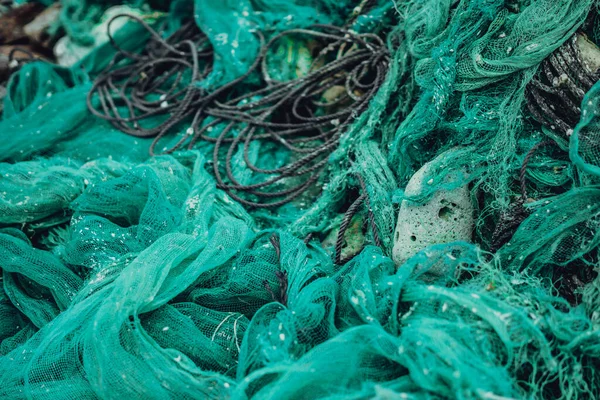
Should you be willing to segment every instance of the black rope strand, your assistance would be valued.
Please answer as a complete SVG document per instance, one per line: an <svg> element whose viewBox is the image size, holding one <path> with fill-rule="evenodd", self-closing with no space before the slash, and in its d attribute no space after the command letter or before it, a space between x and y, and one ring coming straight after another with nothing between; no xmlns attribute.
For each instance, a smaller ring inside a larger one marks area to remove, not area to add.
<svg viewBox="0 0 600 400"><path fill-rule="evenodd" d="M225 190L235 200L251 208L275 208L296 200L311 187L316 188L326 168L328 159L355 118L367 109L370 101L383 82L391 58L384 43L378 36L367 33L361 34L330 25L315 25L307 29L293 29L277 34L266 43L260 32L255 33L260 42L260 49L252 65L244 75L210 92L197 84L212 72L213 52L208 39L191 20L166 39L139 17L118 15L109 22L109 39L117 51L106 70L98 76L87 98L88 107L95 116L107 120L118 129L133 136L154 138L149 152L153 156L160 147L159 142L178 124L191 118L191 125L172 147L162 149L162 153L170 153L186 145L191 150L199 139L213 144L213 171L219 188ZM280 40L291 35L316 41L320 47L308 72L303 76L279 82L269 72L269 55ZM122 49L111 34L110 26L116 19L126 17L138 23L151 35L147 45L138 53ZM263 79L263 85L254 91L229 99L235 87L257 72ZM267 153L279 155L277 162L267 166ZM239 178L240 171L250 171L243 179Z"/></svg>
<svg viewBox="0 0 600 400"><path fill-rule="evenodd" d="M284 32L271 39L265 47L260 64L267 86L225 102L214 102L203 113L217 119L200 128L201 118L194 120L195 139L199 138L215 143L213 154L213 168L218 187L227 191L233 198L249 207L262 208L274 208L295 200L310 187L317 183L324 170L329 156L337 147L342 136L355 117L367 108L370 100L383 82L389 61L387 50L380 39L370 34L361 35L335 27L319 25L311 29L295 29ZM323 48L317 57L338 52L336 58L326 59L322 66L309 71L306 75L287 81L276 81L268 72L268 57L270 48L281 38L293 34L300 34L320 40ZM287 154L287 162L267 168L253 160L256 155L256 147L275 146ZM238 179L235 172L241 160L245 169L253 172L252 182L243 182ZM343 88L338 98L321 101L326 91L337 85ZM219 126L224 127L216 138L208 134L209 130ZM339 51L343 44L349 45L347 51Z"/></svg>
<svg viewBox="0 0 600 400"><path fill-rule="evenodd" d="M366 194L363 194L354 201L345 213L342 220L337 237L336 241L335 250L335 263L340 266L348 260L342 260L342 250L344 242L344 237L348 227L352 219L364 202L367 196Z"/></svg>
<svg viewBox="0 0 600 400"><path fill-rule="evenodd" d="M375 222L375 217L371 205L370 199L364 179L359 173L355 174L359 184L362 194L353 202L344 215L337 235L335 249L335 256L334 260L336 264L340 265L344 264L354 257L352 256L342 260L342 251L344 243L344 238L347 230L353 218L357 213L362 205L366 205L369 224L373 237L374 244L378 247L382 246L381 240L379 235L379 231Z"/></svg>
<svg viewBox="0 0 600 400"><path fill-rule="evenodd" d="M598 71L590 71L588 66L584 62L577 43L579 39L586 40L583 33L577 32L560 47L548 56L541 64L538 72L527 86L525 91L527 106L535 120L554 131L569 136L578 122L581 111L580 106L585 94L599 78Z"/></svg>
<svg viewBox="0 0 600 400"><path fill-rule="evenodd" d="M263 285L267 291L271 296L272 300L280 303L287 307L288 297L288 276L287 271L277 270L275 274L279 284L279 292L277 296L274 291L273 291L268 281L269 280L263 280ZM274 233L269 239L275 250L277 258L277 261L280 265L281 259L281 255L280 240L278 235Z"/></svg>
<svg viewBox="0 0 600 400"><path fill-rule="evenodd" d="M108 34L110 42L117 51L107 68L96 79L87 97L88 108L95 116L107 120L118 129L128 134L139 137L162 137L169 129L189 116L190 112L205 100L206 93L194 84L205 78L212 71L212 48L206 36L191 22L185 24L166 40L142 19L134 16L126 15L116 15L109 23ZM150 33L150 39L140 53L132 53L121 48L115 40L109 28L115 20L124 17L134 20ZM148 121L154 117L159 118L160 122ZM94 103L93 98L97 98L100 108ZM156 143L150 147L152 153Z"/></svg>
<svg viewBox="0 0 600 400"><path fill-rule="evenodd" d="M521 223L530 215L530 211L524 206L528 200L526 174L531 159L538 149L547 146L556 144L552 140L547 140L536 144L530 149L524 158L520 170L519 177L521 193L521 197L501 216L492 236L490 251L495 252L508 242Z"/></svg>

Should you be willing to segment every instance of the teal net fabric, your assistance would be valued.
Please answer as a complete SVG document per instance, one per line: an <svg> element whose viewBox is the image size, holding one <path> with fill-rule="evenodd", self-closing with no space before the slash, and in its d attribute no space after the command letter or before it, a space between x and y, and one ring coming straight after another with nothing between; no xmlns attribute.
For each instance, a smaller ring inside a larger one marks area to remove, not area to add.
<svg viewBox="0 0 600 400"><path fill-rule="evenodd" d="M599 83L586 92L574 131L564 138L536 122L527 110L526 89L545 59L580 30L597 43L598 2L591 0L381 0L352 21L352 30L381 34L392 56L388 72L366 111L355 117L328 160L324 183L299 200L273 210L246 208L217 187L211 164L212 147L205 143L168 155L148 156L152 139L129 136L90 114L85 100L97 75L105 69L115 49L108 42L70 68L37 62L24 65L9 81L0 131L0 399L600 399L600 280L597 276L600 221ZM211 90L243 76L260 50L254 28L271 35L317 23L343 25L361 1L198 0L126 2L174 30L190 17L207 36L215 52L213 71L201 84ZM393 260L397 214L403 203L424 204L439 192L466 187L474 209L473 240L431 244L397 265ZM369 203L353 219L361 243L354 258L337 264L325 238L339 231L359 178L364 180ZM73 40L89 44L89 31L113 2L64 0L60 23ZM493 228L520 198L523 179L530 199L522 202L527 214L499 249L492 249ZM132 20L114 35L121 47L133 51L144 46L149 34ZM410 179L427 162L430 167L417 194L405 190ZM549 139L557 144L529 152L534 146ZM371 214L379 236L366 228ZM263 149L269 161L284 156ZM169 141L187 129L176 125Z"/></svg>

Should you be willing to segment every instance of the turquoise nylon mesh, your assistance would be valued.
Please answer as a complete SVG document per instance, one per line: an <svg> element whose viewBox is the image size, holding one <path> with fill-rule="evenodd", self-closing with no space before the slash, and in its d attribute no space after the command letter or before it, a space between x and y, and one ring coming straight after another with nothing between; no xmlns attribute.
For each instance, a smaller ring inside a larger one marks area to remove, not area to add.
<svg viewBox="0 0 600 400"><path fill-rule="evenodd" d="M585 95L580 122L568 140L533 122L525 107L525 89L543 60L580 28L595 36L583 22L597 14L597 2L590 0L501 1L497 0L397 0L380 2L353 25L356 30L384 32L393 57L386 79L367 111L357 117L330 158L326 182L318 196L289 204L273 212L246 209L216 187L209 165L210 145L166 156L148 157L149 139L129 137L89 114L85 101L93 79L106 65L113 48L105 44L70 69L37 62L26 65L11 78L0 124L0 263L0 397L10 399L439 399L571 399L600 397L600 278L579 287L575 304L563 295L562 286L573 270L595 271L598 266L599 222L598 84ZM242 75L257 53L255 27L272 33L317 22L341 24L357 5L353 1L194 1L131 3L147 12L162 11L173 27L191 15L210 39L218 56L208 85L215 87ZM402 200L423 204L436 192L467 185L477 214L472 243L433 244L397 266L391 261L397 212ZM320 240L337 228L357 172L363 177L382 242L377 248L371 233L365 231L365 248L347 264L337 266ZM491 227L520 195L519 169L530 148L549 137L559 145L535 153L526 172L530 213L499 252L490 253ZM63 1L62 25L72 38L86 44L89 30L112 3ZM148 39L136 23L128 23L115 37L123 47L137 49ZM422 191L410 197L403 192L409 179L422 165L435 159ZM458 171L465 171L463 180L447 180ZM269 238L278 237L279 255Z"/></svg>

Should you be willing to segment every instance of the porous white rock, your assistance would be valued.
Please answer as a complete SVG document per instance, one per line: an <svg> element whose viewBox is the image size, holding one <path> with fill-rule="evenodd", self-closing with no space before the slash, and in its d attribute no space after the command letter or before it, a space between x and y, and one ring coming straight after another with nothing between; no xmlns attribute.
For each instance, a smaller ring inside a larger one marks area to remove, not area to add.
<svg viewBox="0 0 600 400"><path fill-rule="evenodd" d="M394 236L393 259L396 265L400 265L424 248L434 244L448 243L456 241L471 241L474 224L474 209L471 202L469 190L466 185L452 190L439 190L425 204L419 204L406 200L402 200ZM423 188L430 184L424 180L429 178L430 173L438 158L425 165L413 175L405 189L405 196L410 197L420 194ZM466 172L448 173L445 179L446 184L458 179L464 179Z"/></svg>

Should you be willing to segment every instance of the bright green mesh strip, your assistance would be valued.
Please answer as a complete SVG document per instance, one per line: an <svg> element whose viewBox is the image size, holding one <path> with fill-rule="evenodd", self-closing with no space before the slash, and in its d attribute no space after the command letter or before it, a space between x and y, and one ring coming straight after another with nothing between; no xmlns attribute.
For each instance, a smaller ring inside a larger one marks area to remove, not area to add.
<svg viewBox="0 0 600 400"><path fill-rule="evenodd" d="M527 174L532 212L498 254L488 254L491 227L520 193L518 175L525 154L549 132L532 121L524 106L524 90L541 62L584 24L592 40L596 40L597 2L590 0L383 0L354 28L368 30L385 23L393 59L385 82L365 113L358 116L332 157L322 194L302 205L288 205L274 213L246 210L217 188L207 163L211 148L200 144L197 150L148 158L149 141L128 136L89 115L85 99L95 75L105 67L112 48L104 45L71 69L37 63L26 65L11 81L0 128L0 207L0 399L438 399L588 399L600 397L600 278L582 287L578 306L559 295L560 277L567 269L597 269L600 233L600 123L598 119L600 84L593 87L582 104L582 119L562 151L540 151L531 161ZM320 22L340 24L356 5L353 1L217 0L176 1L128 2L134 6L170 9L169 21L174 27L191 15L213 42L218 57L209 84L217 86L244 73L258 48L250 25L273 31ZM468 185L477 214L474 241L431 245L398 267L391 261L398 202L406 198L402 190L416 170L442 153L447 154L424 180L430 183L413 201L425 201L438 190ZM346 265L336 265L318 240L302 241L309 232L322 238L338 225L355 173L363 175L383 248L374 247L369 233L362 252ZM112 2L64 0L61 22L74 41L90 43L89 30ZM133 23L119 31L117 39L125 48L138 49L147 37ZM241 44L236 55L216 38L219 34L237 35ZM281 298L281 271L287 272L286 302ZM457 171L468 171L461 182L445 179ZM279 258L269 238L278 235L281 251Z"/></svg>

